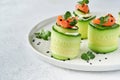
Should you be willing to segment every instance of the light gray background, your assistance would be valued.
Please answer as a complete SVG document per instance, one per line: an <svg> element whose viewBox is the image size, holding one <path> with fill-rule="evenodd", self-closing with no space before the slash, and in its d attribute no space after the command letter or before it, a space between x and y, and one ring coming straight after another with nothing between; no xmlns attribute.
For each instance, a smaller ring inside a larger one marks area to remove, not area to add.
<svg viewBox="0 0 120 80"><path fill-rule="evenodd" d="M64 13L67 10L74 10L74 5L76 4L77 0L0 0L0 80L79 80L83 79L84 80L120 80L120 71L108 72L88 72L76 71L65 69L59 68L44 62L39 57L30 47L27 41L27 35L31 28L35 26L36 24L45 19L56 15ZM100 11L113 12L117 14L120 9L120 4L119 6L120 0L90 0L90 4L91 11Z"/></svg>

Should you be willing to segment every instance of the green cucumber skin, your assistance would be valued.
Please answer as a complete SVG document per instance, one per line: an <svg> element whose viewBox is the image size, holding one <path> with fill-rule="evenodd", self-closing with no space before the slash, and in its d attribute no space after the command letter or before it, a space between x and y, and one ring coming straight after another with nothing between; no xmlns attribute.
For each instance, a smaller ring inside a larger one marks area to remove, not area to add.
<svg viewBox="0 0 120 80"><path fill-rule="evenodd" d="M79 16L80 15L86 15L84 13L78 10L73 11L75 12L75 14Z"/></svg>
<svg viewBox="0 0 120 80"><path fill-rule="evenodd" d="M78 29L75 29L63 28L60 26L59 27L57 24L55 26L54 24L54 28L58 31L64 33L68 32L69 33L77 33L78 31Z"/></svg>
<svg viewBox="0 0 120 80"><path fill-rule="evenodd" d="M79 53L80 49L80 43L81 39L80 35L76 36L71 36L62 34L56 30L55 30L53 26L52 30L51 39L51 43L50 48L52 53L50 54L55 58L61 60L65 60L69 58L72 59L76 57Z"/></svg>
<svg viewBox="0 0 120 80"><path fill-rule="evenodd" d="M95 18L96 18L95 14L94 16L92 16L86 19L82 18L79 20L77 21L81 22L90 21L94 19ZM74 13L79 17L82 15L87 15L83 13L78 10L75 10ZM88 12L88 14L89 14L89 13Z"/></svg>
<svg viewBox="0 0 120 80"><path fill-rule="evenodd" d="M118 14L118 23L120 26L120 11ZM120 29L119 31L119 38L120 36Z"/></svg>
<svg viewBox="0 0 120 80"><path fill-rule="evenodd" d="M78 28L78 31L81 35L82 40L83 39L87 39L88 35L87 37L88 33L88 27L89 21L84 21L86 22L77 21L79 22L75 25L78 26L79 30Z"/></svg>
<svg viewBox="0 0 120 80"><path fill-rule="evenodd" d="M108 27L103 26L95 24L94 25L91 21L89 24L90 25L95 29L103 31L104 30L110 30L115 28L119 28L120 26L120 25L116 23L111 27L110 26ZM97 26L97 27L96 28L96 26Z"/></svg>
<svg viewBox="0 0 120 80"><path fill-rule="evenodd" d="M68 60L70 58L62 56L61 56L57 54L53 53L52 52L51 56L56 59L61 60Z"/></svg>
<svg viewBox="0 0 120 80"><path fill-rule="evenodd" d="M82 15L86 15L86 13L85 13L81 11L76 9L74 12L77 16ZM91 12L89 11L87 14L88 14Z"/></svg>
<svg viewBox="0 0 120 80"><path fill-rule="evenodd" d="M103 29L103 30L96 28L92 25L89 24L88 29L88 47L95 52L102 53L108 53L113 51L117 49L118 47L118 41L119 37L118 39L119 33L119 27L114 28L110 29Z"/></svg>
<svg viewBox="0 0 120 80"><path fill-rule="evenodd" d="M92 16L86 19L81 19L77 21L81 22L90 21L94 19L95 17L96 19L96 16Z"/></svg>

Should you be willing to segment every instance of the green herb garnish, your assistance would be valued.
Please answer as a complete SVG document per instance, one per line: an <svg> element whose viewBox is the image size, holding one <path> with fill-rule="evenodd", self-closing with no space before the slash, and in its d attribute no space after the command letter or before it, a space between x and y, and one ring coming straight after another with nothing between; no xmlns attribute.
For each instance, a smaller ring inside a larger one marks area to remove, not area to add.
<svg viewBox="0 0 120 80"><path fill-rule="evenodd" d="M100 25L101 25L108 21L109 16L107 15L108 16L100 17Z"/></svg>
<svg viewBox="0 0 120 80"><path fill-rule="evenodd" d="M85 53L84 52L81 56L81 59L88 61L89 59L88 55Z"/></svg>
<svg viewBox="0 0 120 80"><path fill-rule="evenodd" d="M75 19L71 22L70 23L71 26L75 26L77 24L77 20Z"/></svg>
<svg viewBox="0 0 120 80"><path fill-rule="evenodd" d="M67 19L72 16L70 12L68 11L67 11L64 16L64 19Z"/></svg>
<svg viewBox="0 0 120 80"><path fill-rule="evenodd" d="M49 31L44 31L43 28L40 32L36 33L35 34L36 38L47 40L49 40L50 35L51 37L51 32Z"/></svg>
<svg viewBox="0 0 120 80"><path fill-rule="evenodd" d="M89 2L89 0L84 0L77 2L80 4L84 4L84 3L88 4Z"/></svg>
<svg viewBox="0 0 120 80"><path fill-rule="evenodd" d="M95 55L90 51L86 52L88 53L84 53L81 55L81 59L88 61L91 59L94 59L95 57Z"/></svg>
<svg viewBox="0 0 120 80"><path fill-rule="evenodd" d="M79 16L74 12L73 10L73 15L75 16Z"/></svg>
<svg viewBox="0 0 120 80"><path fill-rule="evenodd" d="M94 59L95 57L95 55L90 51L87 52L87 53L90 59Z"/></svg>

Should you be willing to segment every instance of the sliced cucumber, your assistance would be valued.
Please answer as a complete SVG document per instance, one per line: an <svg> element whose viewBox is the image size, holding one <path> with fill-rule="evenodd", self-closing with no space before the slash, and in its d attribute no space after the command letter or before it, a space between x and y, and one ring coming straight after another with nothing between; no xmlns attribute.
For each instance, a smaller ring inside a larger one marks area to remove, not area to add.
<svg viewBox="0 0 120 80"><path fill-rule="evenodd" d="M86 15L84 12L83 12L79 10L76 10L72 13L76 16L82 17L91 15L89 11Z"/></svg>
<svg viewBox="0 0 120 80"><path fill-rule="evenodd" d="M85 22L87 21L83 22L79 22L75 25L79 27L78 31L81 35L82 40L83 39L87 39L88 31L88 27L89 21Z"/></svg>
<svg viewBox="0 0 120 80"><path fill-rule="evenodd" d="M67 60L69 58L70 59L74 58L79 54L80 48L80 40L81 42L80 34L74 35L70 35L62 33L56 30L55 27L52 27L51 42L51 46L50 47L52 54L53 57L60 60Z"/></svg>
<svg viewBox="0 0 120 80"><path fill-rule="evenodd" d="M85 14L78 10L75 10L74 13L75 14L78 16L79 16L80 19L79 19L77 24L75 25L78 26L79 30L78 28L78 31L81 35L82 40L83 39L87 39L88 31L88 25L90 21L96 17L97 16L93 16L89 13L90 14Z"/></svg>
<svg viewBox="0 0 120 80"><path fill-rule="evenodd" d="M92 50L99 53L106 53L111 52L117 49L118 47L118 41L119 29L119 25L117 24L115 24L111 27L106 27L95 25L91 23L90 22L88 29L88 47ZM99 27L101 28L98 28Z"/></svg>
<svg viewBox="0 0 120 80"><path fill-rule="evenodd" d="M91 21L89 24L90 25L94 28L100 30L107 30L117 28L119 28L120 25L119 24L115 24L111 26L109 26L107 27L95 24L94 25Z"/></svg>
<svg viewBox="0 0 120 80"><path fill-rule="evenodd" d="M89 16L87 17L82 17L79 21L81 22L90 21L96 17L97 16Z"/></svg>
<svg viewBox="0 0 120 80"><path fill-rule="evenodd" d="M120 26L120 11L118 14L118 23ZM119 32L119 38L120 36L120 30Z"/></svg>
<svg viewBox="0 0 120 80"><path fill-rule="evenodd" d="M74 12L77 16L86 15L84 13L78 10L75 10Z"/></svg>
<svg viewBox="0 0 120 80"><path fill-rule="evenodd" d="M83 39L87 39L88 35L88 25L91 20L95 18L95 16L92 16L87 19L83 19L79 20L77 24L75 25L78 26L79 30L78 28L78 31L81 35L82 40Z"/></svg>
<svg viewBox="0 0 120 80"><path fill-rule="evenodd" d="M58 31L63 33L67 33L65 32L70 33L78 33L78 27L70 28L63 28L60 26L56 24L55 26L54 24L54 28Z"/></svg>

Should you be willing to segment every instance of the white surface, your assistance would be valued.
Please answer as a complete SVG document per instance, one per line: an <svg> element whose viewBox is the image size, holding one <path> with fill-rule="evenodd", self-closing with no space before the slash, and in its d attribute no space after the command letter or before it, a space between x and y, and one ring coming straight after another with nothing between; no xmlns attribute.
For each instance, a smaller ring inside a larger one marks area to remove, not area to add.
<svg viewBox="0 0 120 80"><path fill-rule="evenodd" d="M50 40L46 41L45 40L36 38L37 37L33 34L36 33L42 30L43 29L47 30L51 30L52 26L56 23L56 20L57 16L55 16L50 18L49 18L43 21L42 21L34 27L33 28L28 35L28 40L31 47L34 51L40 55L41 60L43 60L47 62L60 67L74 70L89 71L107 71L120 70L120 45L119 48L117 50L108 54L97 54L93 53L97 56L94 59L89 61L89 63L88 62L81 59L81 54L86 52L89 51L88 44L87 40L83 40L81 41L82 43L81 42L80 52L78 56L77 57L77 58L70 60L63 61L55 59L51 57L51 53L47 53L45 52L50 51ZM96 14L94 13L95 16L99 15L99 17L102 14L105 14L101 12L97 12ZM119 41L119 46L120 44L120 39ZM91 66L90 64L91 62L92 64ZM34 39L34 43L33 41ZM39 42L39 46L38 44ZM108 59L105 59L106 58ZM99 61L100 60L102 61Z"/></svg>
<svg viewBox="0 0 120 80"><path fill-rule="evenodd" d="M0 41L0 80L81 80L79 79L88 80L119 80L120 72L120 71L108 72L89 72L73 71L56 67L42 61L41 60L39 56L35 54L33 50L29 47L27 40L27 35L30 29L39 22L51 16L53 16L62 13L67 10L72 10L74 9L74 5L76 0L29 0L0 0L0 36L1 34ZM95 9L102 11L119 11L120 9L119 5L120 1L118 0L91 0L91 4L90 5L93 11ZM107 8L103 7L106 5L102 2L106 2ZM102 5L100 4L103 3Z"/></svg>

